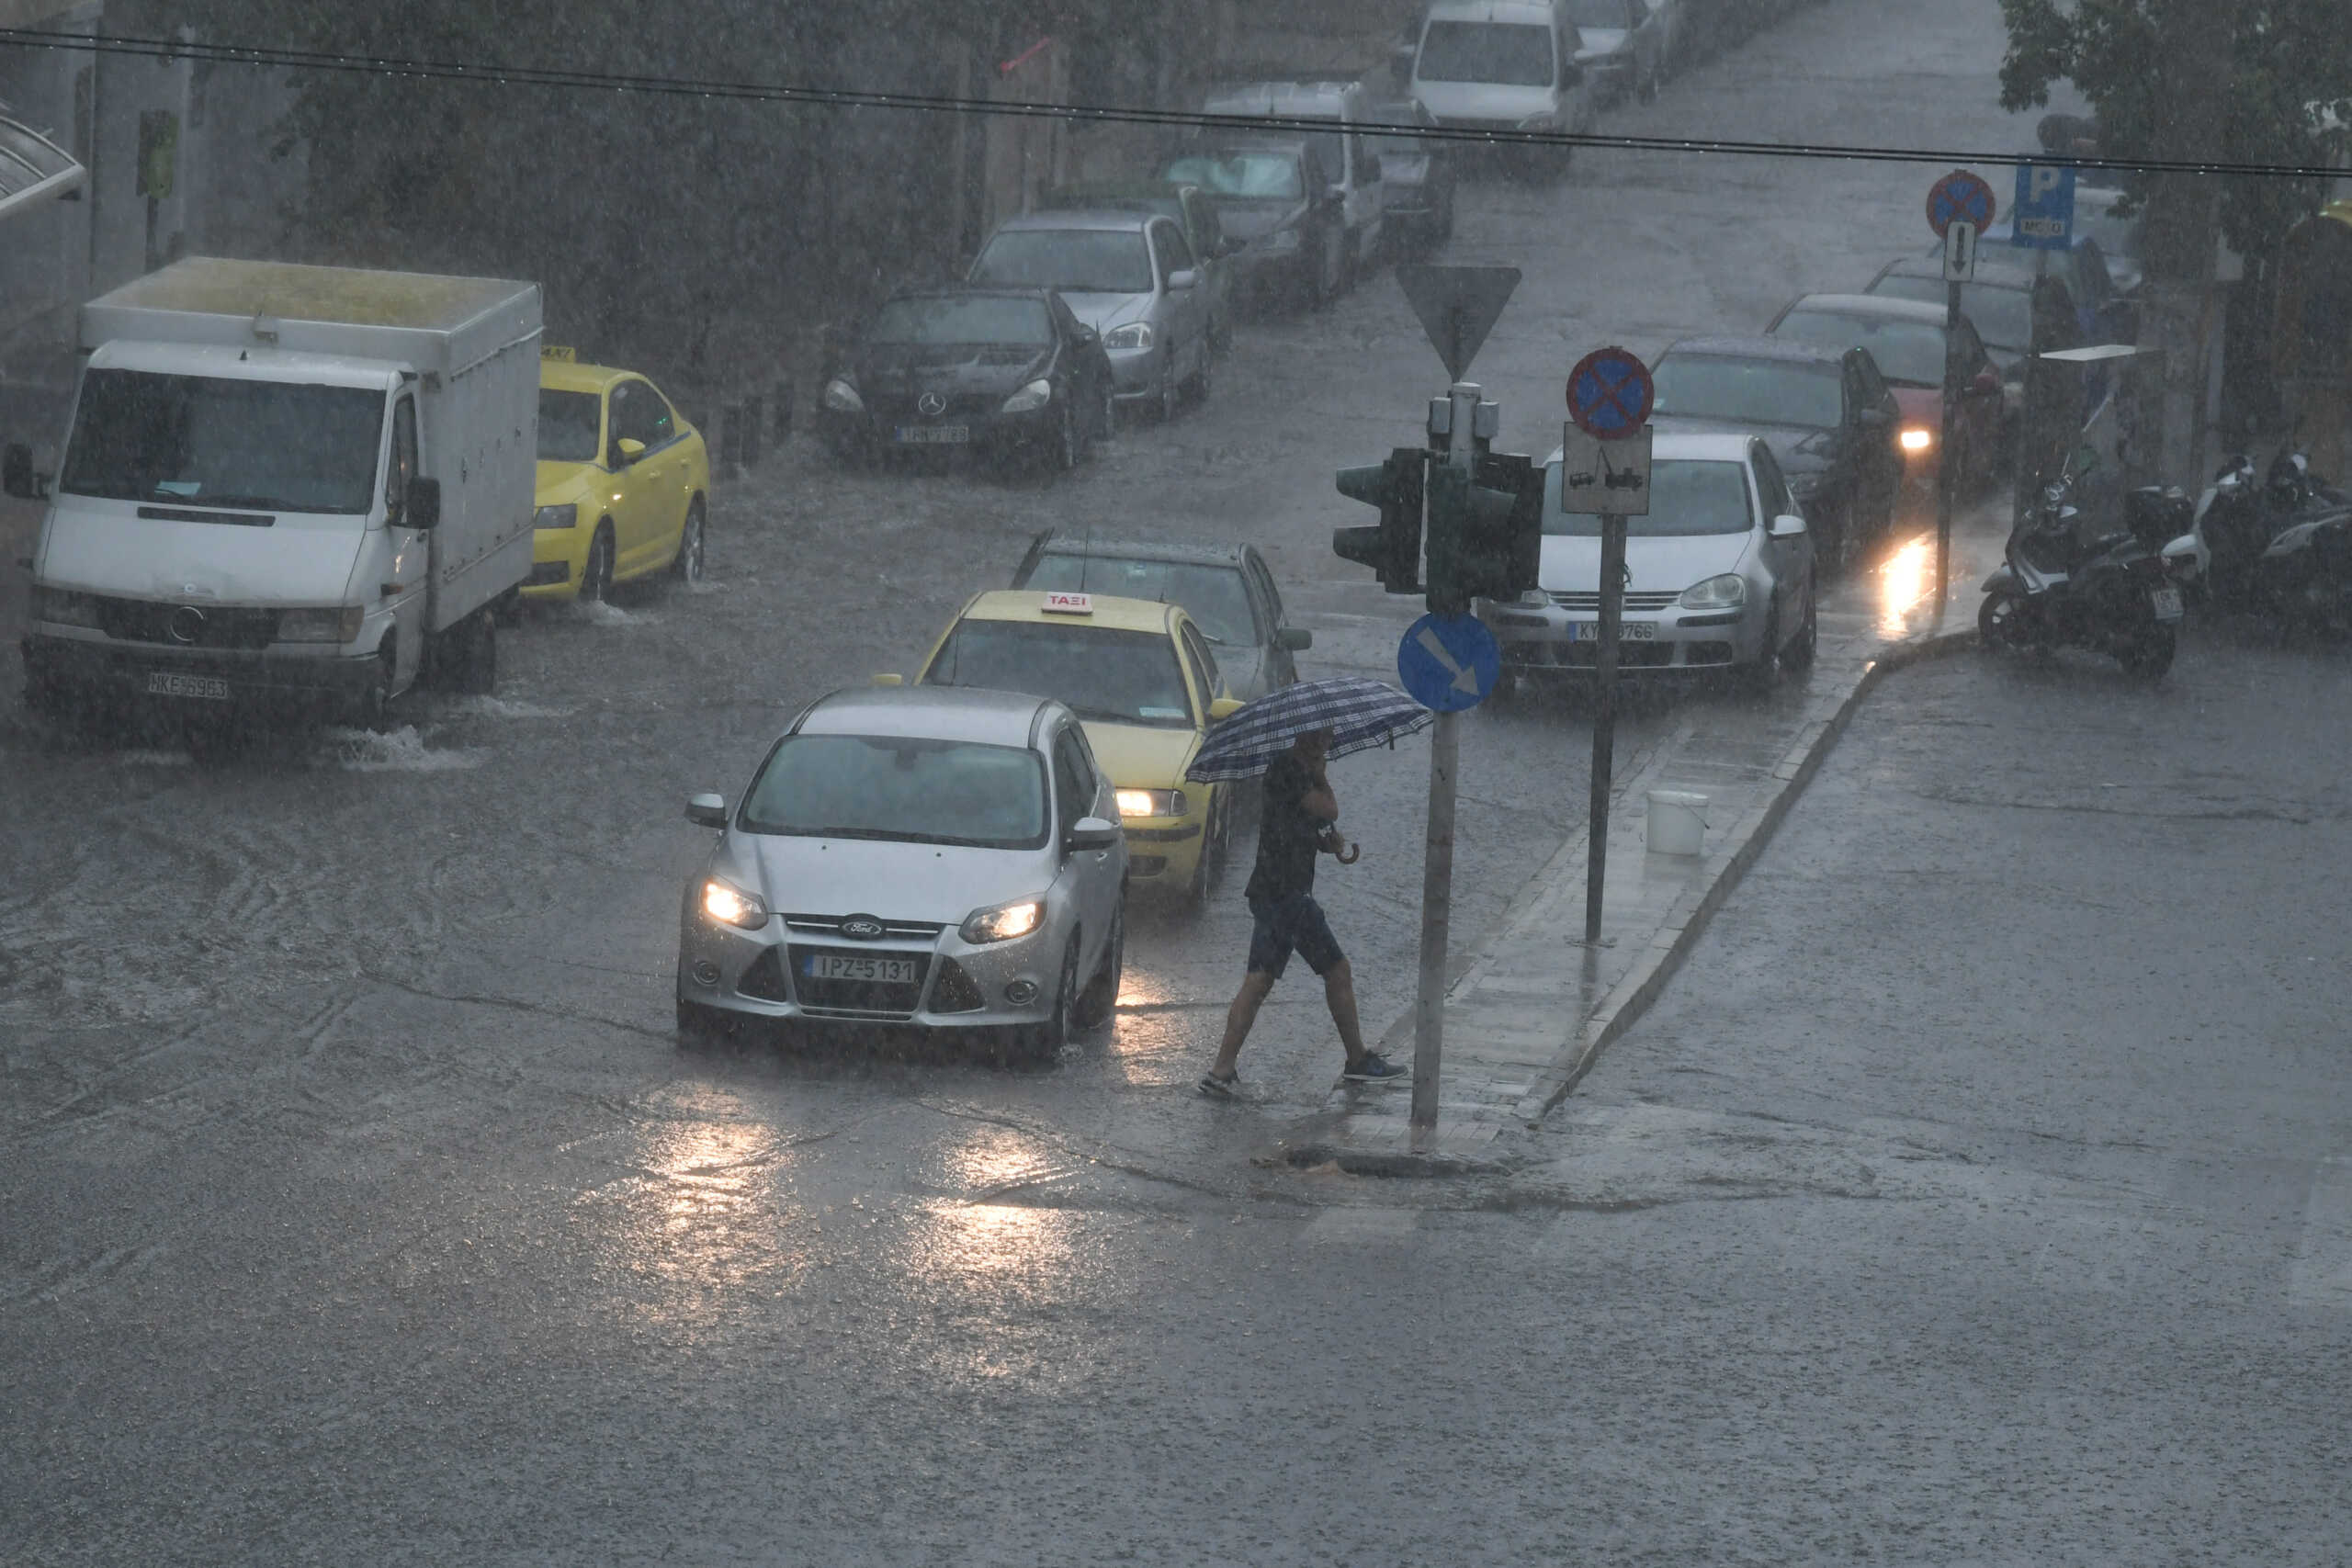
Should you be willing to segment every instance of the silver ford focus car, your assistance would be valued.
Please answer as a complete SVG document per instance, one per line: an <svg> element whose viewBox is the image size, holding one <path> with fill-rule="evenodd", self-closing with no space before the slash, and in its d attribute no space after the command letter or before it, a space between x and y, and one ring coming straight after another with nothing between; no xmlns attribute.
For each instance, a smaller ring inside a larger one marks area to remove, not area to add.
<svg viewBox="0 0 2352 1568"><path fill-rule="evenodd" d="M720 833L707 865L684 888L676 982L679 1037L688 1043L751 1019L1009 1030L1031 1054L1049 1057L1078 1030L1098 1028L1112 1017L1123 968L1125 848L1110 783L1096 763L1079 721L1060 702L994 691L929 686L838 692L808 706L769 750L733 809L717 794L693 796L687 819Z"/></svg>

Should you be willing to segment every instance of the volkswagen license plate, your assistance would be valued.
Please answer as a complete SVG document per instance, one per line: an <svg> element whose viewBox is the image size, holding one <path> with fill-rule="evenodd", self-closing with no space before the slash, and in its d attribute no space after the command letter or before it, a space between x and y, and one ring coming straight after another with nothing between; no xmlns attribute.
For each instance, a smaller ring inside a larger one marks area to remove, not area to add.
<svg viewBox="0 0 2352 1568"><path fill-rule="evenodd" d="M146 690L149 694L227 701L231 695L228 681L215 677L167 672L151 672L147 678Z"/></svg>
<svg viewBox="0 0 2352 1568"><path fill-rule="evenodd" d="M2155 618L2162 622L2178 621L2183 616L2183 603L2178 590L2167 587L2153 590L2151 593L2152 607Z"/></svg>
<svg viewBox="0 0 2352 1568"><path fill-rule="evenodd" d="M967 425L944 425L940 426L900 426L896 428L895 439L901 444L967 444L970 440L970 427Z"/></svg>
<svg viewBox="0 0 2352 1568"><path fill-rule="evenodd" d="M810 979L913 985L919 978L920 961L912 958L827 953L817 953L804 959L804 971Z"/></svg>
<svg viewBox="0 0 2352 1568"><path fill-rule="evenodd" d="M1655 640L1657 623L1646 621L1621 621L1619 633L1620 640ZM1567 640L1571 642L1597 642L1600 638L1600 623L1596 621L1572 621L1567 624Z"/></svg>

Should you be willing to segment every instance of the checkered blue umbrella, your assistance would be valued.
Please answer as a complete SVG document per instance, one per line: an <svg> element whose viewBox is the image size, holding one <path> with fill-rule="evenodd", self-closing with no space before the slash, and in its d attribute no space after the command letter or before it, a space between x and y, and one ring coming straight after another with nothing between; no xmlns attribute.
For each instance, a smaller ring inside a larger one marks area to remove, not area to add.
<svg viewBox="0 0 2352 1568"><path fill-rule="evenodd" d="M1335 758L1379 746L1431 724L1436 715L1391 684L1363 677L1338 677L1295 683L1246 705L1212 728L1185 774L1201 783L1238 780L1261 774L1299 736L1325 728L1334 732L1329 755Z"/></svg>

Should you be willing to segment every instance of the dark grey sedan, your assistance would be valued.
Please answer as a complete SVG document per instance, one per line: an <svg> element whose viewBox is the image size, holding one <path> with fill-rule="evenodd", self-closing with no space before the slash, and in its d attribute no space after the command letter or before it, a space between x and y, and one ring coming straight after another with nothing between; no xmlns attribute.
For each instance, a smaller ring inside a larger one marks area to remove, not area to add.
<svg viewBox="0 0 2352 1568"><path fill-rule="evenodd" d="M1247 702L1298 679L1294 654L1311 646L1311 632L1285 625L1282 600L1264 560L1253 546L1233 542L1121 538L1051 532L1039 533L1014 574L1010 587L1090 592L1180 604L1214 645L1215 661L1233 696Z"/></svg>

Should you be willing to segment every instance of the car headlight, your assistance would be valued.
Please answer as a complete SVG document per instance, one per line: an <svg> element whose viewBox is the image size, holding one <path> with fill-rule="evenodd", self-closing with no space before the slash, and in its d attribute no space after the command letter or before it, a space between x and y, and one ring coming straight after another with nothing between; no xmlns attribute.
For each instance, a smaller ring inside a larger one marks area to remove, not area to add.
<svg viewBox="0 0 2352 1568"><path fill-rule="evenodd" d="M347 644L358 637L365 615L364 606L355 604L333 608L295 609L284 612L279 615L275 640L282 642L312 642Z"/></svg>
<svg viewBox="0 0 2352 1568"><path fill-rule="evenodd" d="M1521 605L1530 607L1551 607L1552 602L1550 594L1540 588L1525 590L1520 596L1518 602Z"/></svg>
<svg viewBox="0 0 2352 1568"><path fill-rule="evenodd" d="M1119 789L1114 794L1121 817L1183 817L1188 811L1187 796L1181 789L1162 790L1153 789Z"/></svg>
<svg viewBox="0 0 2352 1568"><path fill-rule="evenodd" d="M755 895L745 892L722 880L713 878L707 880L702 896L703 909L711 919L748 930L758 930L766 924L769 913L763 900Z"/></svg>
<svg viewBox="0 0 2352 1568"><path fill-rule="evenodd" d="M864 411L863 400L852 384L846 378L834 378L828 382L821 395L822 405L829 410L843 412L855 412Z"/></svg>
<svg viewBox="0 0 2352 1568"><path fill-rule="evenodd" d="M1119 326L1103 334L1102 342L1105 348L1114 350L1139 350L1151 348L1155 340L1154 329L1149 322L1136 321Z"/></svg>
<svg viewBox="0 0 2352 1568"><path fill-rule="evenodd" d="M1046 405L1052 397L1052 389L1049 380L1039 378L1030 382L1005 400L1001 412L1010 414L1030 412Z"/></svg>
<svg viewBox="0 0 2352 1568"><path fill-rule="evenodd" d="M578 508L575 502L567 504L541 506L537 510L534 519L534 529L570 529L576 526Z"/></svg>
<svg viewBox="0 0 2352 1568"><path fill-rule="evenodd" d="M1028 935L1041 926L1046 908L1043 897L1033 897L975 910L959 926L959 934L967 944L979 945L1001 942Z"/></svg>
<svg viewBox="0 0 2352 1568"><path fill-rule="evenodd" d="M1289 228L1273 231L1261 238L1261 244L1266 251L1275 253L1286 253L1297 251L1301 247L1302 238L1299 230Z"/></svg>
<svg viewBox="0 0 2352 1568"><path fill-rule="evenodd" d="M1905 453L1916 453L1924 452L1931 448L1935 440L1935 434L1926 426L1905 426L1899 434L1899 445Z"/></svg>
<svg viewBox="0 0 2352 1568"><path fill-rule="evenodd" d="M1682 607L1692 609L1718 609L1737 607L1745 604L1747 586L1744 578L1735 572L1714 576L1697 583L1683 592L1679 602Z"/></svg>
<svg viewBox="0 0 2352 1568"><path fill-rule="evenodd" d="M32 592L31 616L33 620L56 625L95 628L98 626L99 600L96 595L37 586Z"/></svg>

